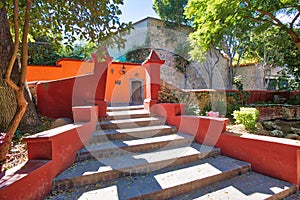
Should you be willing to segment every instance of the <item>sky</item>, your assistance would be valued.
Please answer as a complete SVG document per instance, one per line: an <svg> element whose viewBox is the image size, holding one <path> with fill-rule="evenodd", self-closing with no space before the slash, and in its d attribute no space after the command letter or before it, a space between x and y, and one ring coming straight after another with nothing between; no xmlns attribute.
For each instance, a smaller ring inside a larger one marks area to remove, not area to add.
<svg viewBox="0 0 300 200"><path fill-rule="evenodd" d="M158 16L154 11L152 8L153 0L124 0L124 5L121 5L120 8L122 12L122 14L120 17L121 22L127 22L132 21L133 23L138 21L147 17L153 17L158 18Z"/></svg>

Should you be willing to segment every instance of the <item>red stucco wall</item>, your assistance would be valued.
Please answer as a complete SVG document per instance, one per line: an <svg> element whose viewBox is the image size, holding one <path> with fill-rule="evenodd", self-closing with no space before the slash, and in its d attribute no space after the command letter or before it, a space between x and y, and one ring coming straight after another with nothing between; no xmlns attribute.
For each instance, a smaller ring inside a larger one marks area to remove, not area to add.
<svg viewBox="0 0 300 200"><path fill-rule="evenodd" d="M91 135L95 131L98 120L98 107L89 107L84 109L74 110L77 116L76 118L81 120L87 123L82 123L79 125L75 125L71 124L37 134L24 139L28 147L28 157L29 161L23 166L19 166L18 168L12 169L0 174L1 177L0 182L0 199L3 200L21 200L42 199L50 193L52 189L52 180L60 173L72 164L75 160L76 154L84 145L89 143Z"/></svg>
<svg viewBox="0 0 300 200"><path fill-rule="evenodd" d="M248 134L235 134L224 132L225 128L222 124L223 119L221 118L213 119L189 116L182 116L182 107L178 104L157 104L152 108L152 112L162 117L166 118L168 124L176 126L179 132L190 134L195 136L195 141L199 143L217 147L221 149L221 154L251 163L252 169L257 172L293 183L293 184L300 185L300 145L297 141L286 139Z"/></svg>

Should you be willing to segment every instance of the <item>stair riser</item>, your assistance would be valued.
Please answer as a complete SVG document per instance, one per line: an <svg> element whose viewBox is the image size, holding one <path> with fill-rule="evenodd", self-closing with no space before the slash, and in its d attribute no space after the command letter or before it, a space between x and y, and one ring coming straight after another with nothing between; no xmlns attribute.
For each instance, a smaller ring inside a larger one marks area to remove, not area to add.
<svg viewBox="0 0 300 200"><path fill-rule="evenodd" d="M95 174L87 175L82 176L70 179L64 180L54 181L53 184L53 189L54 191L70 189L74 188L91 184L98 184L102 182L103 181L107 181L116 179L120 177L124 176L124 173L120 171L114 170L112 171L104 172Z"/></svg>
<svg viewBox="0 0 300 200"><path fill-rule="evenodd" d="M91 143L95 144L96 143L103 142L109 140L128 140L133 139L150 137L166 135L175 133L176 132L176 128L162 128L164 129L149 131L142 131L131 133L126 133L110 134L93 137L91 140Z"/></svg>
<svg viewBox="0 0 300 200"><path fill-rule="evenodd" d="M137 114L127 115L111 116L107 116L106 119L109 120L117 120L128 119L139 118L143 118L150 117L150 114L144 113L146 114Z"/></svg>
<svg viewBox="0 0 300 200"><path fill-rule="evenodd" d="M143 110L145 109L143 108L142 108L136 109L138 108L132 109L121 109L123 108L117 109L109 109L108 107L107 112L114 112L127 111Z"/></svg>
<svg viewBox="0 0 300 200"><path fill-rule="evenodd" d="M129 199L132 200L137 200L141 199L145 200L156 199L166 199L177 196L182 194L187 193L202 187L218 182L228 179L232 178L239 175L244 174L250 171L250 166L244 166L243 168L239 168L229 171L210 177L191 182L176 186L171 188L163 189L159 191L140 196L132 198Z"/></svg>
<svg viewBox="0 0 300 200"><path fill-rule="evenodd" d="M157 120L158 121L148 121L138 122L134 122L118 124L105 124L99 125L97 126L97 130L104 130L119 129L126 128L124 129L131 128L136 128L148 126L154 126L163 125L163 123L162 122Z"/></svg>
<svg viewBox="0 0 300 200"><path fill-rule="evenodd" d="M77 177L71 179L57 180L53 183L54 190L60 190L71 189L75 187L78 187L90 184L94 184L103 181L113 180L123 176L133 175L141 173L148 173L154 171L159 170L166 167L181 165L193 162L198 161L214 155L218 155L220 152L217 150L206 153L198 154L186 156L175 159L171 159L153 163L149 163L141 165L135 167L125 168L121 170L113 170L105 172L95 173L94 174Z"/></svg>
<svg viewBox="0 0 300 200"><path fill-rule="evenodd" d="M192 137L191 139L184 139L169 141L160 142L145 144L133 146L128 146L117 148L104 150L97 152L85 152L77 156L76 161L83 161L91 159L99 159L122 155L134 152L134 153L143 152L149 152L155 150L162 150L162 148L177 147L181 147L189 145L193 142L193 141Z"/></svg>
<svg viewBox="0 0 300 200"><path fill-rule="evenodd" d="M107 112L114 112L123 111L127 111L131 110L129 111L136 110L144 110L144 107L143 106L139 107L133 106L128 107L122 108L123 107L117 108L118 107L111 108L107 108Z"/></svg>

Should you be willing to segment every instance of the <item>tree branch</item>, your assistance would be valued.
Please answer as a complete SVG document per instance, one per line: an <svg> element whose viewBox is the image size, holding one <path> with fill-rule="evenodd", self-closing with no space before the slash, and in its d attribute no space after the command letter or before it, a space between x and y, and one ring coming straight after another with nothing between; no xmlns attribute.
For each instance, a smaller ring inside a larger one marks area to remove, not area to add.
<svg viewBox="0 0 300 200"><path fill-rule="evenodd" d="M296 16L295 16L290 25L291 30L294 26L294 24L299 17L300 15L300 10Z"/></svg>
<svg viewBox="0 0 300 200"><path fill-rule="evenodd" d="M251 19L262 22L268 23L272 25L277 26L281 28L285 31L292 37L294 42L297 41L295 42L299 41L299 39L297 35L292 29L292 26L290 30L286 25L285 25L271 13L269 12L267 12L257 8L254 8L255 10L259 12L263 15L265 15L269 17L274 21L277 23L275 23L269 20L252 17L248 17ZM296 21L296 20L299 16L296 16L294 20ZM296 14L298 15L300 13Z"/></svg>
<svg viewBox="0 0 300 200"><path fill-rule="evenodd" d="M11 76L12 70L16 60L19 47L20 43L19 38L19 29L18 16L19 18L18 12L19 8L18 7L18 0L15 0L14 3L14 25L15 37L15 41L13 53L8 66L5 76L5 80L8 85L15 91L16 91L19 89L17 85L11 80Z"/></svg>
<svg viewBox="0 0 300 200"><path fill-rule="evenodd" d="M26 80L27 63L28 59L28 40L30 16L31 0L26 0L26 4L25 21L23 30L22 45L22 52L21 69L21 73L19 85L20 88L24 89Z"/></svg>

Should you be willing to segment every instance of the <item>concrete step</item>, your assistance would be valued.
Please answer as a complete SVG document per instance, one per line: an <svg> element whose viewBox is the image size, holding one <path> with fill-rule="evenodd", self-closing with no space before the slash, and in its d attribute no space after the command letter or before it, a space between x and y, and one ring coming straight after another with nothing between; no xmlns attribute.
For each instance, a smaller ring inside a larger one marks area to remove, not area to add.
<svg viewBox="0 0 300 200"><path fill-rule="evenodd" d="M219 155L202 160L198 160L192 163L179 166L175 166L163 169L147 174L140 174L135 176L123 177L113 181L98 182L98 184L92 184L72 190L67 192L63 191L59 191L57 196L53 195L51 199L62 199L66 198L71 199L116 199L120 200L127 199L165 199L179 195L213 183L237 176L237 175L247 173L250 169L250 165L247 163Z"/></svg>
<svg viewBox="0 0 300 200"><path fill-rule="evenodd" d="M117 140L100 143L88 146L77 153L76 161L82 161L92 159L100 159L114 156L118 156L134 152L134 153L141 152L146 152L158 150L167 149L171 147L178 147L189 146L193 142L194 138L193 136L179 133L175 134L156 137L124 141Z"/></svg>
<svg viewBox="0 0 300 200"><path fill-rule="evenodd" d="M216 183L210 185L176 197L169 199L172 200L190 200L194 199L201 200L212 199L217 200L230 199L228 200L247 199L259 200L268 199L282 199L288 197L287 199L291 199L297 195L289 196L297 191L297 187L287 182L276 179L253 172L249 172L249 173Z"/></svg>
<svg viewBox="0 0 300 200"><path fill-rule="evenodd" d="M117 120L103 121L98 123L98 125L97 129L100 130L119 129L135 128L149 126L154 126L161 125L165 124L165 120L160 118L154 117L149 117L145 118L139 118L129 119Z"/></svg>
<svg viewBox="0 0 300 200"><path fill-rule="evenodd" d="M117 120L126 119L141 118L150 117L150 112L145 110L129 110L125 111L119 111L107 112L106 120Z"/></svg>
<svg viewBox="0 0 300 200"><path fill-rule="evenodd" d="M159 125L161 126L151 126L135 128L121 129L111 130L99 131L95 132L92 136L91 142L93 143L97 143L110 140L124 140L142 138L158 136L176 133L176 127L164 125Z"/></svg>
<svg viewBox="0 0 300 200"><path fill-rule="evenodd" d="M125 106L111 107L107 107L107 111L110 112L121 111L136 110L142 110L144 109L144 105L136 105L134 106Z"/></svg>
<svg viewBox="0 0 300 200"><path fill-rule="evenodd" d="M100 181L106 181L115 179L121 177L135 174L148 173L168 167L185 164L209 157L220 153L219 149L214 148L193 143L191 146L157 151L149 153L133 153L111 158L107 158L98 160L89 160L75 163L56 178L53 183L54 189L59 190L82 186L90 184L94 184Z"/></svg>

